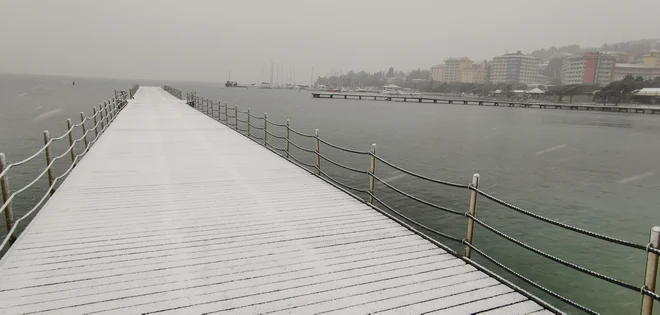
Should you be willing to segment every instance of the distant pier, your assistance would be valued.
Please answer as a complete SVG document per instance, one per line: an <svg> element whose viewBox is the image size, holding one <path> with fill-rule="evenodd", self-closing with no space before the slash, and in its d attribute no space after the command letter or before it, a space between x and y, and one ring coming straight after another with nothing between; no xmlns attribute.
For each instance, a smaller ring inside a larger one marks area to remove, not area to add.
<svg viewBox="0 0 660 315"><path fill-rule="evenodd" d="M500 100L445 98L439 98L409 95L368 94L363 94L359 93L355 94L316 92L311 92L313 98L336 98L366 100L371 100L413 102L427 102L451 104L464 105L469 105L515 107L549 109L577 110L613 112L623 112L653 114L660 113L660 107L640 106L634 106L626 105L622 106L608 105L575 104L551 103L540 103Z"/></svg>

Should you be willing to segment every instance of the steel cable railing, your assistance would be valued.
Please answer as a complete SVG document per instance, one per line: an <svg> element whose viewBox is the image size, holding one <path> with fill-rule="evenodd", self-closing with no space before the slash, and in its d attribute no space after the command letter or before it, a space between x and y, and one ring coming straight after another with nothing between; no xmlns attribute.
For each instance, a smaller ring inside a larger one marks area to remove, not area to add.
<svg viewBox="0 0 660 315"><path fill-rule="evenodd" d="M67 120L67 130L63 135L51 138L48 131L44 131L44 145L29 157L17 162L6 165L5 154L0 154L0 189L2 193L3 202L0 208L0 213L5 213L7 232L0 246L0 251L4 250L6 245L13 243L16 237L16 232L19 225L41 207L45 200L54 193L57 182L67 176L81 158L88 153L90 148L98 139L115 119L117 115L126 105L128 98L135 92L129 89L129 92L121 91L115 91L115 96L101 105L98 111L94 108L92 116L85 116L80 112L81 122L71 125L71 119ZM9 181L8 177L10 170L33 160L44 152L46 156L46 167L33 179L19 189L12 192L9 187ZM45 193L33 207L18 219L14 221L12 203L16 197L34 186L41 179L47 174L49 186ZM56 177L53 173L53 169L56 162L66 157L71 154L71 163L64 173ZM52 158L51 145L67 137L70 145L64 152ZM84 149L79 154L75 154L74 149L79 142L84 142ZM82 130L80 138L73 139L72 132L78 127ZM87 129L85 122L94 120L92 128ZM87 137L94 131L94 139L89 142ZM100 133L98 127L101 127ZM135 85L132 89L136 89Z"/></svg>
<svg viewBox="0 0 660 315"><path fill-rule="evenodd" d="M581 272L586 275L600 279L621 287L640 292L643 298L642 315L650 315L648 300L658 300L658 294L651 289L655 287L655 277L660 249L660 227L652 230L651 243L644 245L612 237L573 226L539 215L506 202L479 189L479 177L476 173L471 184L461 184L437 179L416 173L394 164L377 155L373 145L371 151L363 151L346 148L332 143L318 136L318 129L315 135L300 132L290 127L289 122L282 124L268 120L265 114L263 117L250 114L248 109L247 116L264 120L264 127L257 127L243 120L235 121L248 124L247 137L252 140L338 188L367 194L371 198L368 202L345 190L350 195L376 208L374 202L378 203L407 222L430 233L464 245L466 250L463 259L472 264L470 253L474 251L487 260L528 284L574 307L590 314L599 314L593 310L569 299L547 288L518 273L473 245L472 238L475 224L484 228L528 251L530 251L554 262ZM580 234L638 250L643 250L648 253L647 272L644 286L638 286L610 277L554 256L522 242L491 226L476 216L477 196L480 196L520 213L560 228L572 231ZM376 162L380 163L416 178L433 183L455 188L464 189L470 192L470 204L468 212L458 211L423 199L397 188L374 174ZM410 218L387 204L375 194L375 185L376 181L411 200L432 208L467 218L467 234L465 238L459 238L437 230ZM371 166L368 172L338 162L321 153L319 149L320 143L337 150L371 157ZM334 177L330 176L321 167L321 159L345 170L367 175L369 179L369 189L362 189L346 184ZM316 150L308 149L290 140L290 133L302 137L316 139ZM290 146L313 155L316 159L316 165L305 163L289 151ZM285 140L287 145L284 149L275 147L267 141L267 136ZM286 136L277 135L266 128L268 124L286 128ZM260 138L250 134L251 128L264 131L264 137ZM194 98L191 98L191 106L194 106ZM246 131L242 128L237 130Z"/></svg>

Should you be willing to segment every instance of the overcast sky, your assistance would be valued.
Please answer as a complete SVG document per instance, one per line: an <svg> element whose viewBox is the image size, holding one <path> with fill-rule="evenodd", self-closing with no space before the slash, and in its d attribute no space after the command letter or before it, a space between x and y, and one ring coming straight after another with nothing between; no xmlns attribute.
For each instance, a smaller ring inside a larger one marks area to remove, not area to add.
<svg viewBox="0 0 660 315"><path fill-rule="evenodd" d="M309 83L313 65L315 77L333 71L364 70L377 71L392 66L398 69L427 68L449 57L466 56L474 60L490 59L497 55L518 50L528 53L534 49L573 44L590 46L635 39L660 37L660 19L658 15L658 0L523 0L412 0L402 1L380 0L334 0L330 1L296 0L0 0L0 72L71 75L145 79L214 81L225 81L231 69L232 79L247 83L257 82L263 67L265 74L263 80L268 81L269 59L291 70L295 64L297 83Z"/></svg>

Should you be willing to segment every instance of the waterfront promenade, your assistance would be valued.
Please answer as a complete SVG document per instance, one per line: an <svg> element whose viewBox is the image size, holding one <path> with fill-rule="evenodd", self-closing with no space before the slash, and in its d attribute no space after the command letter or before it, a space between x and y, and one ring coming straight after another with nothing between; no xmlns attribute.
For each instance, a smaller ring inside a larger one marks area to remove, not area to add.
<svg viewBox="0 0 660 315"><path fill-rule="evenodd" d="M612 105L573 103L552 103L529 101L520 101L489 99L483 99L439 97L404 95L375 94L363 93L344 93L322 92L311 92L313 98L353 99L362 100L398 101L403 102L426 102L461 105L473 105L503 107L510 107L548 109L575 110L590 111L617 112L651 114L660 114L660 106L630 105L620 105L616 106Z"/></svg>

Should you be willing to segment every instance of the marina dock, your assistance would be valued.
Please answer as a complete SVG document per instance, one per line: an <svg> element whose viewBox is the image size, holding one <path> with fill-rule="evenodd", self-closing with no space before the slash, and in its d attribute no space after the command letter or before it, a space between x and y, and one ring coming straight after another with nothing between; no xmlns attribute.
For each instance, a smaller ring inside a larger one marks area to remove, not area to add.
<svg viewBox="0 0 660 315"><path fill-rule="evenodd" d="M426 102L461 105L473 105L501 107L515 107L545 109L579 110L588 111L621 112L632 113L653 114L660 113L660 106L640 106L620 105L616 106L612 105L584 104L558 103L548 103L538 102L479 99L448 98L428 97L423 96L403 95L376 94L360 93L351 94L341 93L318 92L311 92L312 98L328 98L387 101L416 102Z"/></svg>
<svg viewBox="0 0 660 315"><path fill-rule="evenodd" d="M306 134L291 128L289 122L278 122L190 93L182 100L183 92L167 87L135 87L116 96L78 124L68 123L69 129L64 135L52 138L44 132L45 146L24 161L7 164L4 155L0 155L0 187L8 232L0 250L8 249L0 261L0 314L385 314L564 314L563 312L471 259L477 255L499 267L504 272L574 308L593 315L599 312L550 290L498 261L472 240L477 225L525 249L564 266L640 295L642 315L652 315L654 301L660 300L655 290L660 242L660 226L652 229L649 244L639 244L603 235L540 216L502 200L480 189L478 173L469 184L453 183L410 172L377 155L374 144L369 152L348 149L323 140L318 134ZM513 211L557 227L563 233L577 233L633 249L648 259L643 284L628 283L561 259L517 240L477 217L477 197L488 199ZM381 163L414 177L469 192L469 209L450 209L400 190L378 177L376 165ZM466 233L458 237L433 229L407 217L381 200L374 188L377 182L419 203L465 219ZM39 203L16 221L12 214L12 198L28 188L10 188L11 169L44 154L48 165L39 176L47 176L50 186ZM368 189L359 190L327 175L321 161L369 176ZM368 171L343 166L322 154L321 147L359 154L372 160ZM71 156L71 166L63 175L52 174L52 162ZM69 140L70 150L52 158L50 143ZM290 139L294 135L314 139L317 147L308 150ZM316 164L303 163L290 151L290 147L315 156ZM21 234L16 228L37 213ZM286 141L282 149L269 142L275 138ZM75 140L71 132L79 127L84 135ZM73 147L84 140L85 150L74 152ZM365 200L353 194L350 189L368 195ZM460 246L461 251L446 245L444 241ZM262 130L261 138L253 132Z"/></svg>

